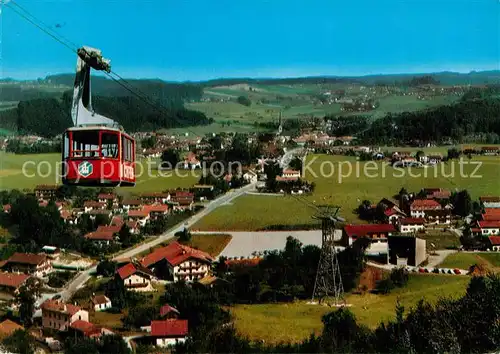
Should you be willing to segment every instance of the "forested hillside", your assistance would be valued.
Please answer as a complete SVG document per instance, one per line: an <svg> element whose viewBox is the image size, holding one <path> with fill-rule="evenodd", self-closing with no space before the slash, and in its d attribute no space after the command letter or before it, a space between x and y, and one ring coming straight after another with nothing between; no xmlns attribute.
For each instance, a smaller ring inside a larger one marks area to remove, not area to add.
<svg viewBox="0 0 500 354"><path fill-rule="evenodd" d="M371 127L358 136L365 144L399 144L421 142L443 142L449 139L456 141L462 141L465 137L481 134L488 134L487 143L500 143L500 98L493 96L477 98L466 95L460 102L452 105L442 106L431 110L412 112L406 112L395 115L390 114L385 117L371 123Z"/></svg>
<svg viewBox="0 0 500 354"><path fill-rule="evenodd" d="M205 125L213 122L202 113L185 109L180 102L172 102L168 108L160 109L158 105L151 105L135 97L110 97L96 96L93 100L94 109L101 114L117 121L129 132L198 125ZM19 102L18 109L0 112L0 121L11 123L14 118L19 133L30 133L46 137L50 137L60 134L67 128L73 125L70 114L71 106L71 92L66 92L61 99L50 98L24 101Z"/></svg>

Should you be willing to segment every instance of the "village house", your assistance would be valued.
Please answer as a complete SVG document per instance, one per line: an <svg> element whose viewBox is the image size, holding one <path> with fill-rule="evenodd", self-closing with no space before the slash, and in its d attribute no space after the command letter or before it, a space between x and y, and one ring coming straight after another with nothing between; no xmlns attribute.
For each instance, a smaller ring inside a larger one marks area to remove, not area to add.
<svg viewBox="0 0 500 354"><path fill-rule="evenodd" d="M61 251L60 249L54 246L53 246L46 245L42 247L42 253L46 255L49 259L53 260L57 260L60 257Z"/></svg>
<svg viewBox="0 0 500 354"><path fill-rule="evenodd" d="M194 153L190 151L187 155L184 161L183 165L184 169L190 169L195 170L193 169L201 168L201 164L199 160Z"/></svg>
<svg viewBox="0 0 500 354"><path fill-rule="evenodd" d="M151 282L155 280L154 274L147 268L139 264L128 263L117 270L117 276L123 281L124 285L127 290L142 292L149 292L155 290Z"/></svg>
<svg viewBox="0 0 500 354"><path fill-rule="evenodd" d="M52 329L62 331L67 331L72 323L79 320L87 321L88 323L89 317L88 312L73 304L67 304L61 301L49 299L40 305L42 312L42 324L43 328Z"/></svg>
<svg viewBox="0 0 500 354"><path fill-rule="evenodd" d="M92 298L92 302L95 311L102 311L108 309L112 307L112 303L110 299L104 295L97 295Z"/></svg>
<svg viewBox="0 0 500 354"><path fill-rule="evenodd" d="M451 191L445 189L437 188L425 188L421 190L425 193L427 199L434 199L438 201L450 199L451 195Z"/></svg>
<svg viewBox="0 0 500 354"><path fill-rule="evenodd" d="M498 155L500 152L500 148L495 146L486 146L481 148L481 152L483 155L490 156Z"/></svg>
<svg viewBox="0 0 500 354"><path fill-rule="evenodd" d="M125 212L131 210L133 210L138 209L142 207L142 203L141 200L135 199L128 199L122 201L122 207Z"/></svg>
<svg viewBox="0 0 500 354"><path fill-rule="evenodd" d="M112 243L114 242L115 234L114 232L110 231L96 231L88 233L84 236L85 239L90 240L95 244L101 247L104 246L108 246Z"/></svg>
<svg viewBox="0 0 500 354"><path fill-rule="evenodd" d="M301 176L301 172L296 170L286 169L288 170L283 170L281 177L286 178L300 178Z"/></svg>
<svg viewBox="0 0 500 354"><path fill-rule="evenodd" d="M52 268L51 261L46 255L42 255L27 253L20 253L16 252L8 259L1 268L10 272L18 272L32 275L36 277L42 277L49 273Z"/></svg>
<svg viewBox="0 0 500 354"><path fill-rule="evenodd" d="M19 289L30 277L30 275L20 273L16 273L0 272L0 291L7 294L14 295L18 293Z"/></svg>
<svg viewBox="0 0 500 354"><path fill-rule="evenodd" d="M416 218L421 218L425 217L427 211L434 210L441 210L442 208L440 203L434 200L426 199L416 199L411 203L410 210L411 217Z"/></svg>
<svg viewBox="0 0 500 354"><path fill-rule="evenodd" d="M116 234L120 232L121 228L121 226L115 225L101 225L97 228L96 232L111 232L114 234Z"/></svg>
<svg viewBox="0 0 500 354"><path fill-rule="evenodd" d="M34 189L35 197L38 199L44 199L48 200L52 199L56 197L56 193L58 189L58 185L37 185Z"/></svg>
<svg viewBox="0 0 500 354"><path fill-rule="evenodd" d="M445 210L430 210L426 211L425 219L427 224L432 224L447 225L451 224L452 215L450 210L443 209Z"/></svg>
<svg viewBox="0 0 500 354"><path fill-rule="evenodd" d="M175 308L167 304L165 305L163 305L160 309L160 318L165 319L176 319L178 318L180 314L178 310Z"/></svg>
<svg viewBox="0 0 500 354"><path fill-rule="evenodd" d="M115 194L109 193L100 193L97 198L100 203L106 203L107 206L109 202L110 203L114 206L117 206L118 204L118 198Z"/></svg>
<svg viewBox="0 0 500 354"><path fill-rule="evenodd" d="M24 330L24 327L8 319L7 319L0 323L0 339L3 339L12 335L15 331L20 330Z"/></svg>
<svg viewBox="0 0 500 354"><path fill-rule="evenodd" d="M257 173L256 172L252 170L248 170L243 174L243 178L245 181L246 182L251 184L253 183L257 183L258 177Z"/></svg>
<svg viewBox="0 0 500 354"><path fill-rule="evenodd" d="M170 319L159 321L151 321L151 335L155 340L156 346L161 347L167 347L175 345L175 344L184 342L188 334L188 320Z"/></svg>
<svg viewBox="0 0 500 354"><path fill-rule="evenodd" d="M150 219L150 215L148 210L142 209L140 210L129 210L127 214L129 221L134 221L138 223L141 227L144 227L149 219Z"/></svg>
<svg viewBox="0 0 500 354"><path fill-rule="evenodd" d="M166 216L168 213L169 209L168 205L164 204L155 204L151 205L147 205L143 207L143 210L147 211L149 213L150 219L155 219L162 216Z"/></svg>
<svg viewBox="0 0 500 354"><path fill-rule="evenodd" d="M387 238L393 233L397 231L393 224L362 224L360 225L347 225L343 228L341 240L339 242L341 246L348 247L359 238L364 237L370 239L371 243L365 252L368 254L386 254L388 250L387 247Z"/></svg>
<svg viewBox="0 0 500 354"><path fill-rule="evenodd" d="M484 221L500 221L500 208L485 208L481 218Z"/></svg>
<svg viewBox="0 0 500 354"><path fill-rule="evenodd" d="M158 193L144 193L140 195L140 198L143 203L151 204L156 203L163 203L163 204L167 203L170 199L171 198L170 193L166 192L162 192Z"/></svg>
<svg viewBox="0 0 500 354"><path fill-rule="evenodd" d="M498 221L478 221L477 223L478 227L481 231L481 235L485 236L496 235L500 235L500 222Z"/></svg>
<svg viewBox="0 0 500 354"><path fill-rule="evenodd" d="M426 240L407 234L400 234L398 235L391 235L388 239L388 263L399 266L419 266L427 259Z"/></svg>
<svg viewBox="0 0 500 354"><path fill-rule="evenodd" d="M9 213L11 209L11 205L9 204L5 204L4 206L3 204L3 209L4 213Z"/></svg>
<svg viewBox="0 0 500 354"><path fill-rule="evenodd" d="M114 213L110 210L102 209L94 209L92 210L91 210L87 213L90 217L91 220L95 220L96 216L99 215L103 215L109 218L111 218L113 214Z"/></svg>
<svg viewBox="0 0 500 354"><path fill-rule="evenodd" d="M500 197L492 196L483 196L479 198L481 203L482 204L484 208L500 208Z"/></svg>
<svg viewBox="0 0 500 354"><path fill-rule="evenodd" d="M85 201L84 204L84 212L87 213L88 213L93 210L104 210L107 208L107 204L106 202L94 201Z"/></svg>
<svg viewBox="0 0 500 354"><path fill-rule="evenodd" d="M63 209L63 210L60 211L61 218L62 218L64 222L70 225L76 225L78 222L78 216L74 213L71 211Z"/></svg>
<svg viewBox="0 0 500 354"><path fill-rule="evenodd" d="M424 230L426 221L424 218L404 218L399 220L399 229L401 233L405 234L412 233L416 233L421 230Z"/></svg>
<svg viewBox="0 0 500 354"><path fill-rule="evenodd" d="M94 324L87 321L81 320L77 320L70 324L70 329L81 336L84 337L96 340L100 339L104 335L110 335L115 334L110 330L103 327L94 325Z"/></svg>
<svg viewBox="0 0 500 354"><path fill-rule="evenodd" d="M488 239L490 243L490 247L489 248L493 251L500 251L500 236L489 236Z"/></svg>
<svg viewBox="0 0 500 354"><path fill-rule="evenodd" d="M155 250L151 253L147 255L141 260L141 264L156 273L160 278L173 280L174 282L182 280L186 282L190 282L201 279L207 275L210 271L211 265L214 260L208 253L183 245L177 242L173 242L167 246Z"/></svg>
<svg viewBox="0 0 500 354"><path fill-rule="evenodd" d="M192 210L194 203L194 193L192 193L188 191L175 191L172 195L170 203L171 203L174 211L177 211Z"/></svg>

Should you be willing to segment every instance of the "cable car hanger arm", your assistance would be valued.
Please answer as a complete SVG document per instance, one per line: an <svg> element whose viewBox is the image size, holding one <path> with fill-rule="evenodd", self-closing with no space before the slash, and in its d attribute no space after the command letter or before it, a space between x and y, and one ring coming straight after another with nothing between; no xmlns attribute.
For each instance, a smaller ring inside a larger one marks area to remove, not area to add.
<svg viewBox="0 0 500 354"><path fill-rule="evenodd" d="M83 47L78 49L77 53L78 55L76 73L71 114L74 127L83 126L104 126L117 128L121 128L118 123L107 117L97 114L92 107L91 90L91 69L100 71L111 72L110 61L102 57L101 51L97 49L89 47Z"/></svg>

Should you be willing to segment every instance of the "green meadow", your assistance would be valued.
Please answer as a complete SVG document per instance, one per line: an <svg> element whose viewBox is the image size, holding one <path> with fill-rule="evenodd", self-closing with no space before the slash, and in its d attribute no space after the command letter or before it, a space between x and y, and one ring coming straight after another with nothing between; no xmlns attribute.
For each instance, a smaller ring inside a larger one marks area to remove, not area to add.
<svg viewBox="0 0 500 354"><path fill-rule="evenodd" d="M384 198L390 198L399 192L401 188L417 192L424 188L447 188L453 191L467 189L474 200L483 195L500 195L500 157L480 157L467 160L461 167L457 161L439 164L433 167L405 169L395 169L383 162L361 162L352 157L324 155L309 155L306 164L305 179L316 184L314 193L307 196L288 196L246 195L236 200L230 205L223 206L206 216L192 227L193 229L204 230L258 230L274 225L294 225L311 224L315 209L309 205L341 205L341 215L349 222L360 222L354 211L364 199L375 203Z"/></svg>

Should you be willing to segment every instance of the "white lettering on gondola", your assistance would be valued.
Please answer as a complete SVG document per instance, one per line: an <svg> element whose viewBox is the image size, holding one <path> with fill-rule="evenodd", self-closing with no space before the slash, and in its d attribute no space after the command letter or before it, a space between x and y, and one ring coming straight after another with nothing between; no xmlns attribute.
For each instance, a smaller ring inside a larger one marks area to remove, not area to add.
<svg viewBox="0 0 500 354"><path fill-rule="evenodd" d="M134 171L133 167L125 165L123 165L123 172L122 174L123 178L132 179L134 178Z"/></svg>

